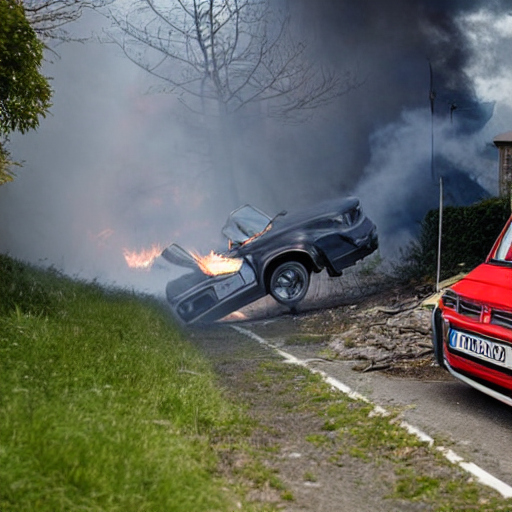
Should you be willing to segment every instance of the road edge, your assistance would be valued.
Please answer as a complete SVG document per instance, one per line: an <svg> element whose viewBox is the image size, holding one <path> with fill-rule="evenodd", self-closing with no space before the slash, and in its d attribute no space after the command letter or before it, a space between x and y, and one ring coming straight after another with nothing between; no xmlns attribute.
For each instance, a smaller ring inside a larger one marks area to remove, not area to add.
<svg viewBox="0 0 512 512"><path fill-rule="evenodd" d="M416 436L419 440L426 443L442 454L451 463L457 465L465 471L473 476L482 484L495 490L504 498L512 498L512 487L475 464L471 462L467 462L461 457L449 448L442 446L436 446L433 438L423 431L407 422L404 421L399 424L411 434ZM351 398L373 405L373 414L384 416L390 415L386 409L374 403L363 395L353 390L347 385L323 371L313 368L308 365L309 361L300 359L276 346L248 329L235 325L230 325L231 328L255 341L272 349L280 355L286 363L303 367L316 374L322 377L325 382Z"/></svg>

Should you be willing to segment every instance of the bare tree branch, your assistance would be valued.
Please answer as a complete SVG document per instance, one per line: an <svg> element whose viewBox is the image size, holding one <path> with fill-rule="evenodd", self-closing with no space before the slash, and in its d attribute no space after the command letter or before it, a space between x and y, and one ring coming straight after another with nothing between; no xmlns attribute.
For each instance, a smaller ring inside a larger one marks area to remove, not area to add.
<svg viewBox="0 0 512 512"><path fill-rule="evenodd" d="M214 100L221 112L227 114L237 112L254 102L268 104L268 112L272 115L288 117L299 115L301 111L314 109L360 85L359 81L348 72L341 76L309 60L305 42L294 40L289 18L282 13L272 9L268 0L176 0L170 3L163 0L134 0L127 10L111 9L110 14L114 29L110 34L111 40L119 45L130 60L170 86L170 90L184 93L179 99L192 110L206 112L206 100ZM195 99L202 103L201 108L194 105Z"/></svg>
<svg viewBox="0 0 512 512"><path fill-rule="evenodd" d="M32 27L40 39L47 40L53 39L62 40L74 40L75 38L67 31L62 27L77 20L81 17L85 9L96 9L107 6L115 0L20 0L24 7L26 15Z"/></svg>

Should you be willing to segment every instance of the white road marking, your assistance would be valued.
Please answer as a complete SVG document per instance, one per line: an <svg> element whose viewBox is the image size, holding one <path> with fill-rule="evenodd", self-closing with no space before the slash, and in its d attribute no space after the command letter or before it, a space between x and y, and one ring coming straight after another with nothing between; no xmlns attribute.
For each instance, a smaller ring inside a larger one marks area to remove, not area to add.
<svg viewBox="0 0 512 512"><path fill-rule="evenodd" d="M475 464L470 462L466 462L458 455L450 449L442 446L435 446L433 438L418 428L406 422L402 422L401 426L424 442L428 444L444 455L451 463L459 465L462 469L474 476L480 483L494 489L505 498L512 498L512 487L489 473ZM305 367L313 373L318 374L324 379L324 381L353 399L362 401L371 404L372 402L368 398L353 390L348 386L337 379L330 376L323 371L308 367L308 360L302 360L282 350L268 341L249 330L238 326L232 325L231 327L240 333L276 351L287 363ZM374 405L373 414L385 416L389 414L382 406Z"/></svg>

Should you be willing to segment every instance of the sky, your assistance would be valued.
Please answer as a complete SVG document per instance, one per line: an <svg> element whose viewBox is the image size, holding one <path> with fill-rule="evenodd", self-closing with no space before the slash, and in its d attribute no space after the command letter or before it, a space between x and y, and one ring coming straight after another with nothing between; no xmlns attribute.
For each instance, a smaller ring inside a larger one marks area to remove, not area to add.
<svg viewBox="0 0 512 512"><path fill-rule="evenodd" d="M369 1L295 0L291 14L296 31L308 43L308 58L341 74L348 70L361 79L361 86L295 123L266 118L262 113L246 117L232 144L239 202L252 203L272 215L286 208L290 211L335 196L357 195L379 230L382 256L392 258L414 237L424 213L438 204L439 178L444 178L447 203L460 204L497 193L497 150L492 143L493 136L512 130L512 10L504 9L505 2L460 2L392 0L384 7ZM0 187L0 251L30 262L53 267L69 275L146 290L163 289L164 266L150 273L128 269L122 252L175 243L204 252L223 243L219 233L233 203L219 188L208 157L209 139L204 121L181 105L178 95L152 92L156 83L142 70L127 60L116 45L96 42L60 44L57 58L50 53L43 72L52 78L53 107L36 132L11 136L11 156L23 163L14 182ZM106 19L94 13L84 16L74 29L78 33L103 32ZM433 117L429 100L430 64L436 96ZM434 166L432 170L432 139L434 143Z"/></svg>

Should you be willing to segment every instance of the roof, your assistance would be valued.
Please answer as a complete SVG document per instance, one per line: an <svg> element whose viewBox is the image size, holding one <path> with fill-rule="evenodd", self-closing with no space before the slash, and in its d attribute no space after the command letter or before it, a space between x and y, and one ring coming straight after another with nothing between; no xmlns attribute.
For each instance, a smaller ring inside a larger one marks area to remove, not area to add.
<svg viewBox="0 0 512 512"><path fill-rule="evenodd" d="M496 145L500 145L508 143L512 143L512 131L511 131L500 134L495 137L494 137L493 141Z"/></svg>

